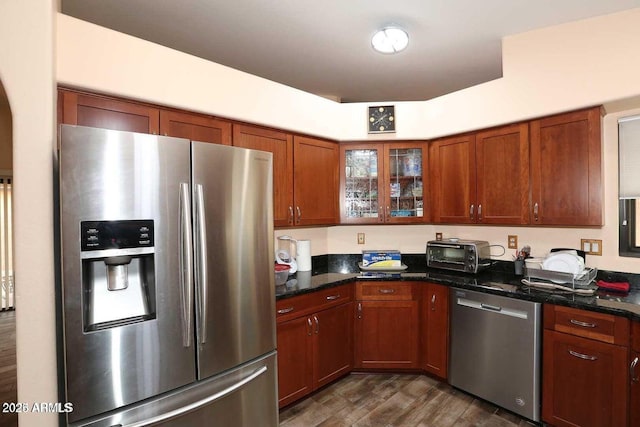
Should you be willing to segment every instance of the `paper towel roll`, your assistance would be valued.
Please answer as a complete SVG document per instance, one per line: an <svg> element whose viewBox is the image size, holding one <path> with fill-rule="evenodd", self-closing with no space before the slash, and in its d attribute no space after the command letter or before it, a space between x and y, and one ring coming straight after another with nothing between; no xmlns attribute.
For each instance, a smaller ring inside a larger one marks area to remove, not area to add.
<svg viewBox="0 0 640 427"><path fill-rule="evenodd" d="M310 240L297 240L297 246L296 251L297 255L296 259L298 266L298 271L312 271L311 253L311 249Z"/></svg>

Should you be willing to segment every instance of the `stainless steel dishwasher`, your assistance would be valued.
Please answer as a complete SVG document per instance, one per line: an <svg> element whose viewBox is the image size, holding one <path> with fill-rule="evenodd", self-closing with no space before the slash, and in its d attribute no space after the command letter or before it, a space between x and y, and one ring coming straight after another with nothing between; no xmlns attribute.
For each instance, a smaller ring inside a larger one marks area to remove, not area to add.
<svg viewBox="0 0 640 427"><path fill-rule="evenodd" d="M541 303L527 301L457 288L451 288L451 321L449 381L451 385L534 421L540 421L540 381L541 327Z"/></svg>

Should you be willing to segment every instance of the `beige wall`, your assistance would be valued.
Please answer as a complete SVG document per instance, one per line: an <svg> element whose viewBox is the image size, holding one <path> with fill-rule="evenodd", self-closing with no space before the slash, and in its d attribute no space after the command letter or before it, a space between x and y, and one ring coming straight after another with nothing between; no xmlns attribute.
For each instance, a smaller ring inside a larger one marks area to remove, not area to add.
<svg viewBox="0 0 640 427"><path fill-rule="evenodd" d="M10 171L12 168L13 159L12 148L12 123L11 112L8 104L3 104L0 98L0 175L4 171ZM0 97L2 94L2 90L0 90Z"/></svg>
<svg viewBox="0 0 640 427"><path fill-rule="evenodd" d="M55 3L51 0L9 0L0 2L0 77L8 98L12 114L14 195L15 269L16 293L18 396L18 402L58 402L57 394L54 299L53 240L53 169L55 104L54 43ZM20 427L44 427L57 425L57 414L21 413L18 418Z"/></svg>

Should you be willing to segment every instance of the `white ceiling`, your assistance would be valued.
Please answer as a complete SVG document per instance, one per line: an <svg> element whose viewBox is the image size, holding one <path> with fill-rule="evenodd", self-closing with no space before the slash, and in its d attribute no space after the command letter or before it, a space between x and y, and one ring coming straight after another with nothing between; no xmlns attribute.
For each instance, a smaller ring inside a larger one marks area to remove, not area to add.
<svg viewBox="0 0 640 427"><path fill-rule="evenodd" d="M344 102L425 100L501 77L501 37L534 29L640 7L640 0L313 0L180 0L61 0L63 13L188 53L309 92ZM400 25L410 34L408 49L396 55L377 54L370 46L370 38L376 30L390 24Z"/></svg>

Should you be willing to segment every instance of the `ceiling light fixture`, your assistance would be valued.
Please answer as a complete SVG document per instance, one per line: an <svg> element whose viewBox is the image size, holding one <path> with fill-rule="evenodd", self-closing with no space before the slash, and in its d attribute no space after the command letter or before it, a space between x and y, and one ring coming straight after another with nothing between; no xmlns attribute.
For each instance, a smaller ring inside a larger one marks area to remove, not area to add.
<svg viewBox="0 0 640 427"><path fill-rule="evenodd" d="M397 27L386 27L376 32L371 39L372 47L377 51L381 53L390 54L401 52L403 50L407 47L409 39L407 32Z"/></svg>

